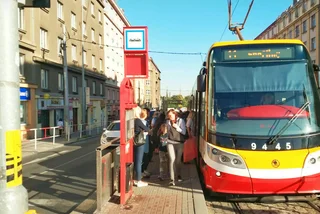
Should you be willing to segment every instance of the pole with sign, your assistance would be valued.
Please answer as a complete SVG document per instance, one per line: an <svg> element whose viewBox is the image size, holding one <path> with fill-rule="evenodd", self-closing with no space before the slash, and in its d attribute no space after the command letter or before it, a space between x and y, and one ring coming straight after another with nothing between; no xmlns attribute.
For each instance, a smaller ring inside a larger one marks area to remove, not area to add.
<svg viewBox="0 0 320 214"><path fill-rule="evenodd" d="M133 192L132 190L133 160L133 151L134 121L134 109L137 105L134 101L134 90L131 78L148 78L148 52L147 31L147 27L124 27L124 57L125 77L120 86L120 136L120 204L125 204L126 202L131 196Z"/></svg>

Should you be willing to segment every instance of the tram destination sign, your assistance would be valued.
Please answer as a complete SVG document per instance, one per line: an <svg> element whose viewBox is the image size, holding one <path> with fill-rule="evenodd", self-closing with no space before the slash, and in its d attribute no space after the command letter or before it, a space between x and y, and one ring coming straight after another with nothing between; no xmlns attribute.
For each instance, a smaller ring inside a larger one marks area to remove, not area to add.
<svg viewBox="0 0 320 214"><path fill-rule="evenodd" d="M294 48L292 47L278 47L274 48L259 48L261 49L255 48L251 48L231 49L227 49L223 50L224 61L225 60L226 61L233 60L231 61L240 60L246 60L267 59L290 59L294 57Z"/></svg>

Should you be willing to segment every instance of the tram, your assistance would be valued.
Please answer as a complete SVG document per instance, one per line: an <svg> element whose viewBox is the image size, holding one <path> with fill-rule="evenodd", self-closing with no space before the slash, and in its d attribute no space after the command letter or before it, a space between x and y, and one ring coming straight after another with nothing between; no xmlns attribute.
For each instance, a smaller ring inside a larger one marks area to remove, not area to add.
<svg viewBox="0 0 320 214"><path fill-rule="evenodd" d="M299 40L250 40L226 42L219 42L212 45L192 91L190 106L196 113L196 130L199 153L197 161L206 189L215 194L254 195L285 195L316 194L320 192L320 101L318 91L319 86L318 77L319 67L312 63L311 57L303 43Z"/></svg>

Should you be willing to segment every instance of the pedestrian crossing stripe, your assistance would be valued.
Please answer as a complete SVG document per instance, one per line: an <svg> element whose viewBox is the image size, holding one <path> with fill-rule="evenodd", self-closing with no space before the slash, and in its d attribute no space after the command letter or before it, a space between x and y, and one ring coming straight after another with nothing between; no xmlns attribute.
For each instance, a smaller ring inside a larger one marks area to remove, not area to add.
<svg viewBox="0 0 320 214"><path fill-rule="evenodd" d="M7 186L8 188L17 186L22 185L22 160L21 143L20 130L11 130L6 132L6 174Z"/></svg>

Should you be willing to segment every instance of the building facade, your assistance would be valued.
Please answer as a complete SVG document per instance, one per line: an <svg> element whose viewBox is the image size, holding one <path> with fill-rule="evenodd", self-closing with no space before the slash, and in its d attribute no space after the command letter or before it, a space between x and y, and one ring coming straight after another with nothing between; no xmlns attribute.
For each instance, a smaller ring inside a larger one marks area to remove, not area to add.
<svg viewBox="0 0 320 214"><path fill-rule="evenodd" d="M314 64L320 64L319 56L320 58L319 33L319 18L319 9L320 7L319 0L294 0L292 5L285 11L269 26L259 35L254 39L298 39L302 41L308 49Z"/></svg>

